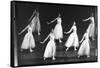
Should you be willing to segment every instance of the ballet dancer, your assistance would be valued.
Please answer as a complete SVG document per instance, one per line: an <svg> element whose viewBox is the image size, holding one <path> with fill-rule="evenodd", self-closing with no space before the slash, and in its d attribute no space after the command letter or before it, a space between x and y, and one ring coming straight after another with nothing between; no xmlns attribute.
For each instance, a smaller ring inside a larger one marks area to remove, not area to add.
<svg viewBox="0 0 100 68"><path fill-rule="evenodd" d="M36 47L35 46L35 42L34 38L32 34L32 29L30 25L26 26L28 27L24 27L26 28L22 30L19 34L19 35L25 31L26 29L27 31L27 32L24 37L21 47L21 51L23 51L23 49L30 49L30 52L33 52L32 48Z"/></svg>
<svg viewBox="0 0 100 68"><path fill-rule="evenodd" d="M76 47L78 47L79 45L78 35L77 35L77 27L76 27L76 23L74 21L73 25L71 28L68 32L64 32L65 34L68 34L71 33L67 41L66 41L65 45L68 48L66 49L67 52L70 47L74 46L74 49L75 51L77 50ZM72 33L71 32L72 32Z"/></svg>
<svg viewBox="0 0 100 68"><path fill-rule="evenodd" d="M35 10L29 20L33 31L34 33L34 31L38 31L38 35L40 35L41 28L39 16L39 12Z"/></svg>
<svg viewBox="0 0 100 68"><path fill-rule="evenodd" d="M89 35L90 38L91 36L92 40L96 40L94 39L95 29L95 23L93 15L93 12L90 17L86 19L82 20L85 21L91 20L90 21L90 23L88 28L87 31Z"/></svg>
<svg viewBox="0 0 100 68"><path fill-rule="evenodd" d="M87 30L83 36L82 40L80 41L81 45L78 51L78 57L85 55L88 57L90 57L90 47L89 42L90 42Z"/></svg>
<svg viewBox="0 0 100 68"><path fill-rule="evenodd" d="M62 41L61 40L63 37L63 31L61 23L62 23L61 15L59 14L57 18L56 18L47 24L50 24L56 21L57 19L57 23L54 29L55 40L56 39L58 39L61 44Z"/></svg>
<svg viewBox="0 0 100 68"><path fill-rule="evenodd" d="M54 35L53 28L52 30L45 40L42 42L41 41L42 45L48 38L50 39L48 43L47 44L46 49L45 47L44 57L43 55L45 61L46 58L52 57L52 61L53 60L57 59L55 58L56 48L55 39L54 41L55 37Z"/></svg>

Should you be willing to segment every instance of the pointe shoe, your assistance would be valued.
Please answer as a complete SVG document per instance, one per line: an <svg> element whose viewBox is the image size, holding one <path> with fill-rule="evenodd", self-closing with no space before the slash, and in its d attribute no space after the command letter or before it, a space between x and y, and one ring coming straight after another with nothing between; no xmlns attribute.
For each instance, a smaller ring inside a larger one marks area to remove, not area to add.
<svg viewBox="0 0 100 68"><path fill-rule="evenodd" d="M53 60L57 59L53 57L52 60Z"/></svg>
<svg viewBox="0 0 100 68"><path fill-rule="evenodd" d="M88 59L90 56L87 56Z"/></svg>
<svg viewBox="0 0 100 68"><path fill-rule="evenodd" d="M37 34L40 35L40 33Z"/></svg>
<svg viewBox="0 0 100 68"><path fill-rule="evenodd" d="M21 53L23 50L24 49L21 49Z"/></svg>
<svg viewBox="0 0 100 68"><path fill-rule="evenodd" d="M32 48L31 50L30 48L30 52L33 52Z"/></svg>
<svg viewBox="0 0 100 68"><path fill-rule="evenodd" d="M78 54L78 59L80 57Z"/></svg>
<svg viewBox="0 0 100 68"><path fill-rule="evenodd" d="M68 51L68 49L65 50Z"/></svg>
<svg viewBox="0 0 100 68"><path fill-rule="evenodd" d="M46 60L46 58L43 59Z"/></svg>
<svg viewBox="0 0 100 68"><path fill-rule="evenodd" d="M59 42L61 43L63 41L60 40Z"/></svg>
<svg viewBox="0 0 100 68"><path fill-rule="evenodd" d="M74 50L76 51L78 49L75 48Z"/></svg>

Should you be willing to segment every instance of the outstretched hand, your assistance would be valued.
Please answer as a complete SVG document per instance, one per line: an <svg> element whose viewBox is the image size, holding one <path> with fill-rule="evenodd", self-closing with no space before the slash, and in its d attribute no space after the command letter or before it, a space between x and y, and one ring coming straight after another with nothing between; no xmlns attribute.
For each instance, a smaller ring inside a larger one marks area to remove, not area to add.
<svg viewBox="0 0 100 68"><path fill-rule="evenodd" d="M50 24L48 21L47 24Z"/></svg>
<svg viewBox="0 0 100 68"><path fill-rule="evenodd" d="M40 42L42 44L45 42Z"/></svg>
<svg viewBox="0 0 100 68"><path fill-rule="evenodd" d="M66 34L68 34L68 32L63 32Z"/></svg>
<svg viewBox="0 0 100 68"><path fill-rule="evenodd" d="M21 33L18 33L18 35L21 35Z"/></svg>
<svg viewBox="0 0 100 68"><path fill-rule="evenodd" d="M38 35L41 35L39 32Z"/></svg>
<svg viewBox="0 0 100 68"><path fill-rule="evenodd" d="M83 19L82 21L87 21Z"/></svg>

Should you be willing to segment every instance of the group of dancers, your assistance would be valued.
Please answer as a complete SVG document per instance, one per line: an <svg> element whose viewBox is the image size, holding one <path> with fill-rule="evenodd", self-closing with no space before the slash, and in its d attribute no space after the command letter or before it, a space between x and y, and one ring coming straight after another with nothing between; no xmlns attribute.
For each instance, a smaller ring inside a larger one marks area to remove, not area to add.
<svg viewBox="0 0 100 68"><path fill-rule="evenodd" d="M44 53L44 60L47 58L52 57L52 61L53 60L57 59L55 58L56 52L56 44L55 39L59 40L59 44L63 42L62 41L61 39L63 38L63 31L66 35L67 34L71 33L68 38L66 42L65 43L66 50L67 52L69 48L73 46L75 51L77 50L77 47L79 47L79 43L81 43L80 47L77 53L78 55L78 57L85 55L88 57L90 57L90 40L89 38L91 37L93 41L94 39L95 24L93 14L88 18L83 20L84 22L90 20L91 22L85 32L81 41L79 41L77 33L77 28L76 24L77 25L75 21L74 21L72 26L70 30L68 32L64 32L62 28L62 19L60 14L59 13L58 17L51 21L52 22L47 23L48 25L56 21L58 23L56 24L54 29L51 29L51 31L44 41L42 42L40 41L41 44L44 44L47 39L49 39L49 41L46 46ZM39 16L39 12L35 10L29 20L30 22L30 24L23 29L19 34L19 35L25 31L26 29L27 31L27 33L25 35L21 45L21 50L26 49L30 49L30 52L33 52L32 48L35 48L36 44L35 46L35 41L34 37L32 33L36 31L38 32L38 35L40 35L41 28Z"/></svg>

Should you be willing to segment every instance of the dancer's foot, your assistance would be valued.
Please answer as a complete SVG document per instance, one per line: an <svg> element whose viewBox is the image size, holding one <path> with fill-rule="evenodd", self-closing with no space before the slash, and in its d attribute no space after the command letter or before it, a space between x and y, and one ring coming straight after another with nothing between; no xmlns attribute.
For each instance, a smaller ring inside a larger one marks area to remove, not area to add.
<svg viewBox="0 0 100 68"><path fill-rule="evenodd" d="M33 52L32 48L31 50L30 48L30 52Z"/></svg>
<svg viewBox="0 0 100 68"><path fill-rule="evenodd" d="M63 41L59 40L60 43Z"/></svg>
<svg viewBox="0 0 100 68"><path fill-rule="evenodd" d="M43 59L46 60L46 58Z"/></svg>
<svg viewBox="0 0 100 68"><path fill-rule="evenodd" d="M93 42L95 40L93 37Z"/></svg>
<svg viewBox="0 0 100 68"><path fill-rule="evenodd" d="M52 60L55 60L57 58L53 57Z"/></svg>
<svg viewBox="0 0 100 68"><path fill-rule="evenodd" d="M23 50L24 49L21 49L21 53Z"/></svg>
<svg viewBox="0 0 100 68"><path fill-rule="evenodd" d="M66 50L67 52L69 48L67 48Z"/></svg>
<svg viewBox="0 0 100 68"><path fill-rule="evenodd" d="M74 50L76 51L78 49L75 48Z"/></svg>
<svg viewBox="0 0 100 68"><path fill-rule="evenodd" d="M37 34L40 35L40 33Z"/></svg>
<svg viewBox="0 0 100 68"><path fill-rule="evenodd" d="M80 56L81 55L78 55L78 59Z"/></svg>
<svg viewBox="0 0 100 68"><path fill-rule="evenodd" d="M87 58L91 57L89 56L88 54Z"/></svg>

